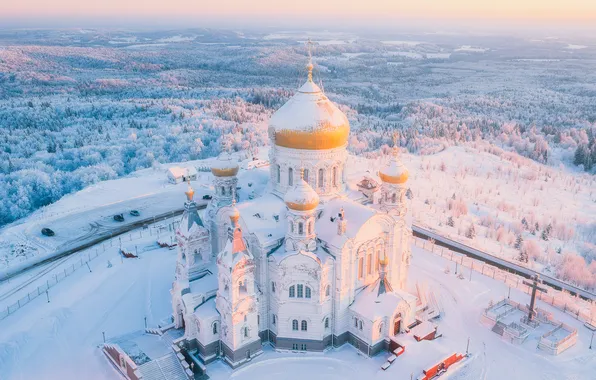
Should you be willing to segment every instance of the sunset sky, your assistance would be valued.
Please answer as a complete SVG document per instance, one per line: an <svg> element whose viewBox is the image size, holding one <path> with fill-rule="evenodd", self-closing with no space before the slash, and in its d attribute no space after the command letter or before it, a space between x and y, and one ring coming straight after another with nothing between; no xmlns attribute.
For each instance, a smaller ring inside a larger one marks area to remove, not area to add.
<svg viewBox="0 0 596 380"><path fill-rule="evenodd" d="M251 19L278 21L282 19L304 20L309 17L324 20L332 15L336 18L364 20L386 20L398 18L451 19L500 19L571 22L596 22L596 0L406 0L328 0L324 1L318 0L216 0L101 0L93 1L71 0L26 0L10 1L0 1L0 18L32 19L117 18L142 19L165 18L201 19L208 18Z"/></svg>

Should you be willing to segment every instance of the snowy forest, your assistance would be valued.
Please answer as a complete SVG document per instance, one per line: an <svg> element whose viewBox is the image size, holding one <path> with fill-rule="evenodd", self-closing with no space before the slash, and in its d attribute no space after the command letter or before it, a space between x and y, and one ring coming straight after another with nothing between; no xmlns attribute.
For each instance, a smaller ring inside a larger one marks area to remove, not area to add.
<svg viewBox="0 0 596 380"><path fill-rule="evenodd" d="M521 170L535 162L579 176L563 179L570 190L593 185L596 161L596 39L591 37L455 35L438 33L379 35L363 33L240 31L203 29L144 32L73 29L69 30L0 30L0 227L87 186L159 164L209 158L224 150L239 151L268 144L267 121L270 115L289 98L306 77L307 50L304 42L310 37L314 42L315 79L348 116L351 124L350 152L373 159L390 146L394 130L401 130L400 145L424 160L451 146L474 146L515 164ZM472 206L450 190L449 194L424 195L425 206L447 208L452 214L440 221L470 239L480 232L514 248L522 262L537 256L538 249L522 239L524 231L548 240L552 236L573 238L561 223L515 211L515 226L498 233L500 225L486 216L474 227L455 220ZM461 176L463 168L443 163L427 164L418 163L421 172L435 170ZM587 245L583 268L591 261L596 235L588 225L581 241ZM596 263L591 269L589 288L596 286ZM546 169L530 180L554 175ZM494 207L510 207L504 201Z"/></svg>

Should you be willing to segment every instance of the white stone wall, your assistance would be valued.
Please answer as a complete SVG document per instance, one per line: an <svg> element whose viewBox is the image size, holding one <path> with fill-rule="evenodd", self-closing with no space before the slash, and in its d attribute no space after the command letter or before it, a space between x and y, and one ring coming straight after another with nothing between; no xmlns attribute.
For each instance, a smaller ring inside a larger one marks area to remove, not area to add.
<svg viewBox="0 0 596 380"><path fill-rule="evenodd" d="M324 150L299 150L273 145L270 150L270 180L274 191L279 195L284 195L291 186L291 182L295 183L300 177L300 169L305 168L305 179L320 196L329 196L345 190L345 163L347 159L347 152L346 147ZM321 168L323 172L322 182L320 181L319 172ZM333 174L334 172L335 167L335 184ZM292 178L290 182L290 174Z"/></svg>

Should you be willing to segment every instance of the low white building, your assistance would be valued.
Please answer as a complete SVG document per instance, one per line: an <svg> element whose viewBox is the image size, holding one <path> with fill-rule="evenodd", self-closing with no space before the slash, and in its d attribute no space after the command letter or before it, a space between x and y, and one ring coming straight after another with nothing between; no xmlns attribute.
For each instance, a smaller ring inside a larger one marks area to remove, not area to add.
<svg viewBox="0 0 596 380"><path fill-rule="evenodd" d="M171 183L176 184L190 180L197 180L197 169L191 166L185 168L176 166L168 169L167 174L168 181Z"/></svg>

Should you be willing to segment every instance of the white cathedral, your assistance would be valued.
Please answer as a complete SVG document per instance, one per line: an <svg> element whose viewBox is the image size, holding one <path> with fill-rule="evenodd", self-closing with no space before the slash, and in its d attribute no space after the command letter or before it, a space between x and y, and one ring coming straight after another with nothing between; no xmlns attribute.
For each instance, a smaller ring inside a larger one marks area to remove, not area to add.
<svg viewBox="0 0 596 380"><path fill-rule="evenodd" d="M234 369L262 352L262 345L268 342L278 349L301 351L319 351L349 343L370 356L390 347L390 338L416 323L416 315L422 306L418 298L406 291L412 239L411 220L406 196L408 172L400 160L397 145L385 164L378 169L379 191L366 197L366 202L357 199L346 183L347 146L350 128L347 118L311 79L313 66L309 62L307 80L292 98L271 117L269 127L271 143L269 183L263 196L236 204L239 164L224 153L212 167L214 195L201 217L189 185L184 213L177 233L178 254L175 279L172 290L173 319L176 328L184 328L184 345L205 364L222 357Z"/></svg>

